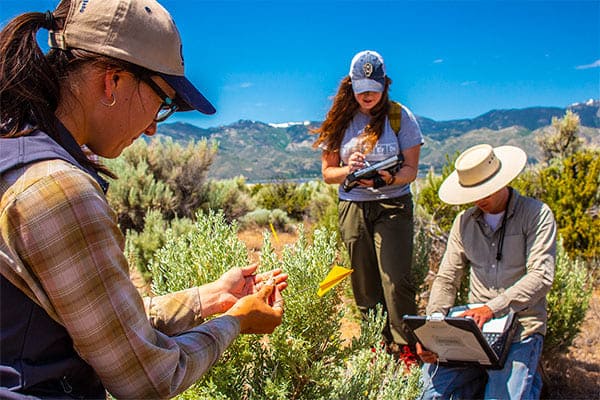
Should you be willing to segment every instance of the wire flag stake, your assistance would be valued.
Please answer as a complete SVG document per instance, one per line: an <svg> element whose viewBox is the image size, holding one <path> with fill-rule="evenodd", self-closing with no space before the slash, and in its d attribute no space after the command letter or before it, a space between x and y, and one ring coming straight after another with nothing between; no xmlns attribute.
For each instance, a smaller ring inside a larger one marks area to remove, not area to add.
<svg viewBox="0 0 600 400"><path fill-rule="evenodd" d="M269 224L274 238L277 244L279 244L279 239L275 229L272 223L270 222Z"/></svg>

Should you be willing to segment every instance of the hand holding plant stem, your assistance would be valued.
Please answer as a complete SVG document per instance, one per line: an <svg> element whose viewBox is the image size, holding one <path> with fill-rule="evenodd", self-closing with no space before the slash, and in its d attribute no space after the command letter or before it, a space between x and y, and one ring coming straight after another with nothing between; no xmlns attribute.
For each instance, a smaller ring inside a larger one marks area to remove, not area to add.
<svg viewBox="0 0 600 400"><path fill-rule="evenodd" d="M272 277L263 285L257 293L251 294L244 297L237 301L226 314L237 317L240 323L240 329L241 333L272 333L277 326L281 324L284 311L283 307L282 298L277 286L275 278Z"/></svg>

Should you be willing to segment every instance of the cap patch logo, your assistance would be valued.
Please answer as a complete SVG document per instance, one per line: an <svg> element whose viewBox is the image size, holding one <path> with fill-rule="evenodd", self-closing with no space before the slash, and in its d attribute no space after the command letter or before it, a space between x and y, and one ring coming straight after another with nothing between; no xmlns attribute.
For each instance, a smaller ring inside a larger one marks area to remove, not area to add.
<svg viewBox="0 0 600 400"><path fill-rule="evenodd" d="M369 79L373 72L373 65L370 63L368 62L364 64L362 69L366 77Z"/></svg>
<svg viewBox="0 0 600 400"><path fill-rule="evenodd" d="M85 10L89 1L90 0L83 0L83 1L79 10L79 13L83 13Z"/></svg>

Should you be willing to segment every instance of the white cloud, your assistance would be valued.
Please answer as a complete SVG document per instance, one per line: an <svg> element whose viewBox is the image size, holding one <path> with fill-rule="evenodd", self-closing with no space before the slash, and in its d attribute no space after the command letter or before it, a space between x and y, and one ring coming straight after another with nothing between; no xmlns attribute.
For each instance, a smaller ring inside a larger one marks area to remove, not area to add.
<svg viewBox="0 0 600 400"><path fill-rule="evenodd" d="M440 58L441 59L436 59L432 62L435 64L443 63L444 61L444 60Z"/></svg>
<svg viewBox="0 0 600 400"><path fill-rule="evenodd" d="M247 89L256 85L252 82L245 81L247 82L242 82L240 83L236 82L228 84L223 87L223 89L230 91L237 91L240 89Z"/></svg>
<svg viewBox="0 0 600 400"><path fill-rule="evenodd" d="M461 86L468 86L473 85L477 83L477 81L465 81L460 83Z"/></svg>
<svg viewBox="0 0 600 400"><path fill-rule="evenodd" d="M600 68L600 59L590 64L576 66L576 69L581 70L581 69Z"/></svg>

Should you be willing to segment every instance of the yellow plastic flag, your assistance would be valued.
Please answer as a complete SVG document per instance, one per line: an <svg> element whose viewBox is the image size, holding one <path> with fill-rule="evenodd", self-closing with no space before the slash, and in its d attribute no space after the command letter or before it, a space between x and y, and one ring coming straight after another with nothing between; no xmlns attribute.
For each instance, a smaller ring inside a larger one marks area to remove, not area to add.
<svg viewBox="0 0 600 400"><path fill-rule="evenodd" d="M354 269L349 269L339 266L335 265L328 274L323 281L319 283L319 289L317 295L321 297L335 286L341 282L344 278L352 273Z"/></svg>

